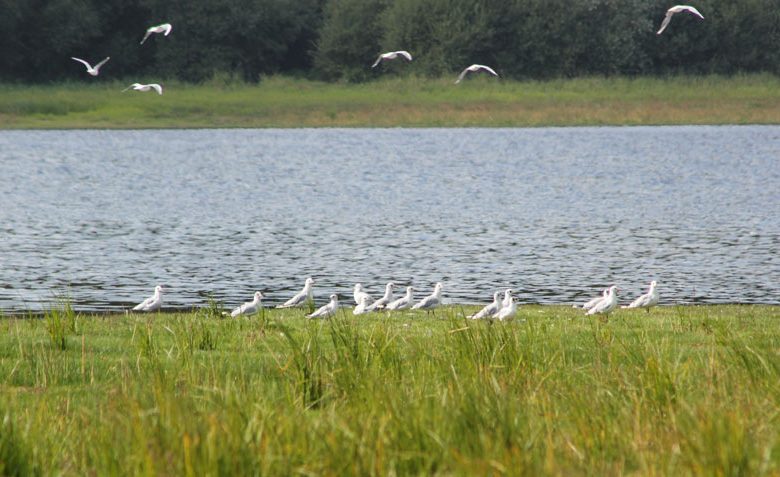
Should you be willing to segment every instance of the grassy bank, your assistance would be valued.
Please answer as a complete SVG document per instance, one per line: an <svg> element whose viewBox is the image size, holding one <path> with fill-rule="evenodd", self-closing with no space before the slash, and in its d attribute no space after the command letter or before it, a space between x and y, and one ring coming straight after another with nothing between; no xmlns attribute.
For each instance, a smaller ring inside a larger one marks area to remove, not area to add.
<svg viewBox="0 0 780 477"><path fill-rule="evenodd" d="M472 78L457 86L449 79L395 78L357 85L331 84L272 77L256 85L216 80L204 85L164 83L164 95L133 92L119 93L127 84L97 79L92 85L78 84L51 86L0 86L0 128L172 128L195 127L416 127L477 126L505 127L536 126L695 124L780 124L780 78L769 75L731 77L680 77L665 79L592 78L535 82L498 81L491 78Z"/></svg>
<svg viewBox="0 0 780 477"><path fill-rule="evenodd" d="M272 310L248 319L221 319L214 309L185 314L79 316L71 312L50 313L43 319L4 318L0 324L0 473L78 475L431 475L623 475L777 475L780 470L780 329L780 307L760 306L667 307L650 312L619 311L607 322L586 318L570 307L526 306L513 323L470 322L461 317L471 309L451 308L430 319L419 313L361 317L344 314L328 322L306 322L300 312Z"/></svg>

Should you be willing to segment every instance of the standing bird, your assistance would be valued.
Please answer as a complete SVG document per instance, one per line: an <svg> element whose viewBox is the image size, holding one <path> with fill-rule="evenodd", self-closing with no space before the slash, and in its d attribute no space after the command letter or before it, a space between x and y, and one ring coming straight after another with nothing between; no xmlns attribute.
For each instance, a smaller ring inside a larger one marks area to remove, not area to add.
<svg viewBox="0 0 780 477"><path fill-rule="evenodd" d="M609 289L610 288L606 288L602 291L602 295L594 298L585 303L582 307L585 311L589 311L591 309L595 306L607 296ZM575 304L575 308L577 307Z"/></svg>
<svg viewBox="0 0 780 477"><path fill-rule="evenodd" d="M493 69L485 65L473 64L462 71L459 76L455 82L457 85L468 73L472 72L476 72L480 70L484 70L497 77L499 76Z"/></svg>
<svg viewBox="0 0 780 477"><path fill-rule="evenodd" d="M172 25L169 23L164 23L159 25L153 26L147 29L145 35L140 43L142 44L147 40L150 35L160 33L164 33L164 36L168 36L172 29Z"/></svg>
<svg viewBox="0 0 780 477"><path fill-rule="evenodd" d="M86 61L82 59L74 57L71 57L71 59L81 63L86 67L86 72L92 76L98 76L100 67L109 61L110 57L107 57L93 67Z"/></svg>
<svg viewBox="0 0 780 477"><path fill-rule="evenodd" d="M304 288L296 295L282 304L275 307L280 308L301 307L313 302L313 288L314 280L310 277L305 280Z"/></svg>
<svg viewBox="0 0 780 477"><path fill-rule="evenodd" d="M353 315L360 315L368 312L367 308L369 304L369 297L366 295L361 296L357 305L353 310Z"/></svg>
<svg viewBox="0 0 780 477"><path fill-rule="evenodd" d="M665 16L660 28L657 32L657 35L659 35L665 30L674 14L686 11L694 15L699 17L700 19L704 19L703 15L695 8L691 6L685 5L677 5L668 9Z"/></svg>
<svg viewBox="0 0 780 477"><path fill-rule="evenodd" d="M361 283L356 283L354 287L353 297L356 305L360 304L363 297L367 298L367 304L373 303L374 299L364 291Z"/></svg>
<svg viewBox="0 0 780 477"><path fill-rule="evenodd" d="M502 307L500 311L493 316L500 321L507 321L512 319L515 315L517 311L517 305L512 296L510 294L508 305Z"/></svg>
<svg viewBox="0 0 780 477"><path fill-rule="evenodd" d="M657 289L657 282L654 280L650 282L650 287L648 292L640 296L630 304L626 306L622 306L621 308L645 308L648 313L649 313L651 307L656 306L659 301L659 295Z"/></svg>
<svg viewBox="0 0 780 477"><path fill-rule="evenodd" d="M385 309L390 310L399 310L408 308L412 305L413 301L413 287L409 286L406 289L406 293L404 296L393 301L388 304Z"/></svg>
<svg viewBox="0 0 780 477"><path fill-rule="evenodd" d="M614 285L608 289L607 295L592 308L587 312L587 315L602 314L607 315L611 312L616 308L618 303L617 296L618 287Z"/></svg>
<svg viewBox="0 0 780 477"><path fill-rule="evenodd" d="M408 61L412 61L412 55L408 51L400 50L401 51L396 51L384 53L379 55L379 56L375 62L372 66L372 68L376 67L381 62L387 60L391 60L396 59L399 55L405 57Z"/></svg>
<svg viewBox="0 0 780 477"><path fill-rule="evenodd" d="M496 291L493 296L493 302L489 304L484 307L478 312L467 317L470 319L480 319L490 317L497 313L501 309L500 292Z"/></svg>
<svg viewBox="0 0 780 477"><path fill-rule="evenodd" d="M162 295L165 290L162 285L157 285L153 295L134 307L132 310L135 311L143 311L147 312L159 310L162 305Z"/></svg>
<svg viewBox="0 0 780 477"><path fill-rule="evenodd" d="M393 282L387 282L385 292L383 297L377 300L370 305L367 311L376 311L384 309L393 299L393 289L395 285Z"/></svg>
<svg viewBox="0 0 780 477"><path fill-rule="evenodd" d="M435 286L432 294L424 298L419 302L412 306L412 309L421 309L433 312L433 310L441 304L441 297L443 285L439 281Z"/></svg>
<svg viewBox="0 0 780 477"><path fill-rule="evenodd" d="M162 89L161 85L153 83L151 84L146 84L134 83L121 91L126 92L127 90L132 89L136 91L147 92L153 90L157 91L158 95L162 95Z"/></svg>
<svg viewBox="0 0 780 477"><path fill-rule="evenodd" d="M235 317L243 315L251 315L257 313L262 307L261 301L263 297L262 293L259 291L254 292L254 298L251 302L247 302L234 309L231 313L230 317Z"/></svg>
<svg viewBox="0 0 780 477"><path fill-rule="evenodd" d="M328 318L333 315L337 311L338 307L338 298L337 294L331 294L330 297L330 301L328 304L324 305L318 309L314 312L305 316L308 318L319 318L323 319Z"/></svg>

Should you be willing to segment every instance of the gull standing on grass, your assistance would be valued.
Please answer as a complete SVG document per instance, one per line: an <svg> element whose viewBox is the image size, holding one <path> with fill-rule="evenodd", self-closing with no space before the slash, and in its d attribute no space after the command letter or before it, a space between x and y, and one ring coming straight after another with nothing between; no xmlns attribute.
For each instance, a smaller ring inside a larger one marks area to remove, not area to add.
<svg viewBox="0 0 780 477"><path fill-rule="evenodd" d="M376 311L384 309L393 299L393 289L395 285L393 282L387 282L385 292L383 297L377 300L370 305L367 311Z"/></svg>
<svg viewBox="0 0 780 477"><path fill-rule="evenodd" d="M162 305L162 295L165 290L162 285L157 285L153 295L134 307L132 310L135 311L143 311L147 312L159 310Z"/></svg>
<svg viewBox="0 0 780 477"><path fill-rule="evenodd" d="M433 312L435 308L441 304L442 296L442 290L443 286L439 281L435 286L432 294L424 298L413 306L412 305L412 309L421 309ZM435 317L435 311L434 314Z"/></svg>
<svg viewBox="0 0 780 477"><path fill-rule="evenodd" d="M644 308L649 313L651 307L656 306L659 301L659 295L657 289L657 282L654 280L650 282L650 287L648 292L640 296L630 304L626 306L622 306L621 308Z"/></svg>
<svg viewBox="0 0 780 477"><path fill-rule="evenodd" d="M657 35L659 35L665 30L674 14L686 11L694 15L699 17L700 19L704 19L703 15L694 7L686 5L677 5L668 9L665 16L660 28L657 32Z"/></svg>
<svg viewBox="0 0 780 477"><path fill-rule="evenodd" d="M372 68L376 67L379 63L383 61L396 59L399 55L405 57L408 61L412 61L412 56L409 52L404 50L399 50L401 51L396 51L384 53L379 55L379 56L375 62L372 66Z"/></svg>
<svg viewBox="0 0 780 477"><path fill-rule="evenodd" d="M305 280L304 288L296 295L282 304L275 307L280 308L301 307L313 302L313 288L314 280L310 277Z"/></svg>
<svg viewBox="0 0 780 477"><path fill-rule="evenodd" d="M388 304L385 309L390 310L399 310L408 308L412 305L413 301L413 287L409 286L406 289L406 294L402 297L395 300Z"/></svg>
<svg viewBox="0 0 780 477"><path fill-rule="evenodd" d="M169 23L164 23L159 25L153 26L147 29L145 35L140 43L142 44L148 39L150 35L158 33L163 33L167 37L170 33L172 29L172 25Z"/></svg>
<svg viewBox="0 0 780 477"><path fill-rule="evenodd" d="M107 57L93 67L86 61L82 59L74 57L71 57L71 59L81 63L86 67L86 72L92 76L98 76L100 67L109 61L110 57Z"/></svg>
<svg viewBox="0 0 780 477"><path fill-rule="evenodd" d="M509 299L509 303L501 308L494 316L494 318L500 321L507 321L512 319L516 315L517 309L517 305L512 296L510 294Z"/></svg>
<svg viewBox="0 0 780 477"><path fill-rule="evenodd" d="M374 300L369 294L364 291L362 284L358 283L354 287L353 297L356 305L359 305L361 302L363 297L367 298L367 304L371 304Z"/></svg>
<svg viewBox="0 0 780 477"><path fill-rule="evenodd" d="M618 287L614 285L608 288L607 295L592 308L587 312L587 315L602 314L607 315L611 312L616 308L618 303L617 296Z"/></svg>
<svg viewBox="0 0 780 477"><path fill-rule="evenodd" d="M134 83L121 91L125 92L131 89L136 91L147 92L152 90L152 89L156 91L159 96L163 94L161 85L153 83L151 84L146 84Z"/></svg>
<svg viewBox="0 0 780 477"><path fill-rule="evenodd" d="M360 315L368 312L367 308L369 304L369 297L366 295L362 295L359 299L357 306L353 310L353 315Z"/></svg>
<svg viewBox="0 0 780 477"><path fill-rule="evenodd" d="M455 84L460 83L463 78L470 72L476 72L480 70L484 70L497 77L499 76L493 69L487 66L478 64L473 64L462 71L459 76L455 82Z"/></svg>
<svg viewBox="0 0 780 477"><path fill-rule="evenodd" d="M230 315L231 317L235 317L243 315L251 315L257 313L262 307L261 301L263 297L262 293L259 291L254 292L254 297L252 301L243 304L233 310Z"/></svg>
<svg viewBox="0 0 780 477"><path fill-rule="evenodd" d="M607 296L609 289L610 288L606 288L602 291L602 295L594 298L583 304L581 308L588 312L591 309L595 306ZM575 308L580 308L576 305L574 305Z"/></svg>
<svg viewBox="0 0 780 477"><path fill-rule="evenodd" d="M497 313L502 308L500 298L501 293L500 291L496 291L493 296L493 302L489 304L484 307L478 312L467 317L470 319L480 319L490 317Z"/></svg>
<svg viewBox="0 0 780 477"><path fill-rule="evenodd" d="M330 297L330 301L328 304L324 305L318 309L314 312L305 316L308 318L319 318L323 319L328 318L333 315L337 311L338 307L338 298L337 294L331 294Z"/></svg>

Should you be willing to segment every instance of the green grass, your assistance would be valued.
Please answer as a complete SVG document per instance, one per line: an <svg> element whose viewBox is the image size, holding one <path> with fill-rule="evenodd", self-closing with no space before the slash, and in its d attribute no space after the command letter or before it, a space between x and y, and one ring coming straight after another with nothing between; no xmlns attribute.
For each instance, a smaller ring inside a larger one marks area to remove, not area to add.
<svg viewBox="0 0 780 477"><path fill-rule="evenodd" d="M770 75L749 75L732 77L610 78L587 78L521 82L482 77L471 78L457 86L450 79L392 78L361 84L333 84L273 77L255 86L218 78L201 86L164 81L164 95L133 92L120 93L127 83L97 80L92 84L68 84L49 86L0 85L0 128L113 128L250 127L395 127L488 126L492 127L668 124L780 124L780 78Z"/></svg>
<svg viewBox="0 0 780 477"><path fill-rule="evenodd" d="M216 303L202 311L178 314L75 316L65 309L64 342L51 339L46 319L4 317L0 322L0 474L18 475L540 475L778 475L780 467L780 306L663 307L650 313L621 310L604 322L567 307L522 306L514 323L471 322L462 318L471 308L452 307L439 311L435 318L412 312L357 317L344 313L329 321L307 322L300 311L267 310L249 319L220 319Z"/></svg>

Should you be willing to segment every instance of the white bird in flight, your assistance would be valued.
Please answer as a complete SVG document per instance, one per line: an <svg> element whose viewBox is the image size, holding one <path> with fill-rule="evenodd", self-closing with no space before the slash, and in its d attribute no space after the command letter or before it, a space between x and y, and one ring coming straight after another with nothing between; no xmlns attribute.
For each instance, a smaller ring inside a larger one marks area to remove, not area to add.
<svg viewBox="0 0 780 477"><path fill-rule="evenodd" d="M395 300L389 303L386 307L387 310L399 310L408 308L412 305L413 301L413 287L409 286L406 289L406 294L402 297Z"/></svg>
<svg viewBox="0 0 780 477"><path fill-rule="evenodd" d="M253 300L245 303L234 309L231 313L230 317L235 317L243 315L251 315L257 313L262 307L261 301L263 297L262 293L260 291L256 291Z"/></svg>
<svg viewBox="0 0 780 477"><path fill-rule="evenodd" d="M459 76L455 82L457 85L468 73L472 72L476 72L480 70L484 70L497 77L499 76L493 69L485 65L473 64L462 71Z"/></svg>
<svg viewBox="0 0 780 477"><path fill-rule="evenodd" d="M408 51L402 50L397 51L389 52L381 54L379 56L375 62L372 66L372 68L376 67L381 62L387 60L391 60L396 59L399 55L405 57L408 61L412 61L412 55Z"/></svg>
<svg viewBox="0 0 780 477"><path fill-rule="evenodd" d="M694 15L699 17L700 19L704 19L703 15L694 7L687 5L677 5L668 9L665 16L660 28L657 32L657 35L659 35L665 30L674 14L686 11Z"/></svg>
<svg viewBox="0 0 780 477"><path fill-rule="evenodd" d="M480 319L490 317L497 313L501 308L501 303L500 298L502 292L496 291L493 296L493 302L489 304L484 307L478 312L467 317L470 319Z"/></svg>
<svg viewBox="0 0 780 477"><path fill-rule="evenodd" d="M618 287L614 285L608 288L607 295L592 308L587 312L587 315L602 314L608 314L616 308L618 303L617 296Z"/></svg>
<svg viewBox="0 0 780 477"><path fill-rule="evenodd" d="M275 307L277 308L281 308L298 307L303 306L309 303L313 302L313 288L314 280L310 277L305 280L305 284L303 289L297 294L293 297L282 304Z"/></svg>
<svg viewBox="0 0 780 477"><path fill-rule="evenodd" d="M368 312L367 308L370 304L368 295L361 295L359 299L358 303L353 310L353 315L360 315Z"/></svg>
<svg viewBox="0 0 780 477"><path fill-rule="evenodd" d="M364 291L362 284L358 283L354 286L353 296L356 305L360 304L363 297L367 298L368 305L374 301L374 300L368 293Z"/></svg>
<svg viewBox="0 0 780 477"><path fill-rule="evenodd" d="M318 309L314 312L305 316L308 318L328 318L333 315L337 311L338 307L338 298L337 294L331 294L330 297L330 301L328 304L324 305Z"/></svg>
<svg viewBox="0 0 780 477"><path fill-rule="evenodd" d="M162 295L165 290L162 285L157 285L153 295L134 307L132 310L135 311L146 311L146 312L159 310L162 305Z"/></svg>
<svg viewBox="0 0 780 477"><path fill-rule="evenodd" d="M640 296L630 304L620 308L645 308L648 313L651 307L656 306L659 301L659 295L657 289L657 283L654 279L653 281L651 281L649 290L647 293Z"/></svg>
<svg viewBox="0 0 780 477"><path fill-rule="evenodd" d="M147 92L152 90L152 89L156 91L159 95L163 95L161 85L155 83L147 84L134 83L121 91L125 92L131 89L138 91Z"/></svg>
<svg viewBox="0 0 780 477"><path fill-rule="evenodd" d="M98 76L100 67L109 61L110 57L107 57L93 67L86 61L82 59L74 57L71 57L71 59L81 63L86 67L86 72L92 76Z"/></svg>
<svg viewBox="0 0 780 477"><path fill-rule="evenodd" d="M442 290L443 286L439 281L435 286L432 294L424 298L419 302L412 306L412 309L422 309L428 311L432 311L441 304L442 298Z"/></svg>
<svg viewBox="0 0 780 477"><path fill-rule="evenodd" d="M150 35L158 33L164 33L164 36L168 36L172 29L172 25L169 23L164 23L159 25L153 26L147 29L145 35L140 43L141 45L147 40Z"/></svg>
<svg viewBox="0 0 780 477"><path fill-rule="evenodd" d="M384 296L371 304L370 305L367 311L375 311L384 309L393 299L393 289L395 285L393 282L387 282Z"/></svg>

